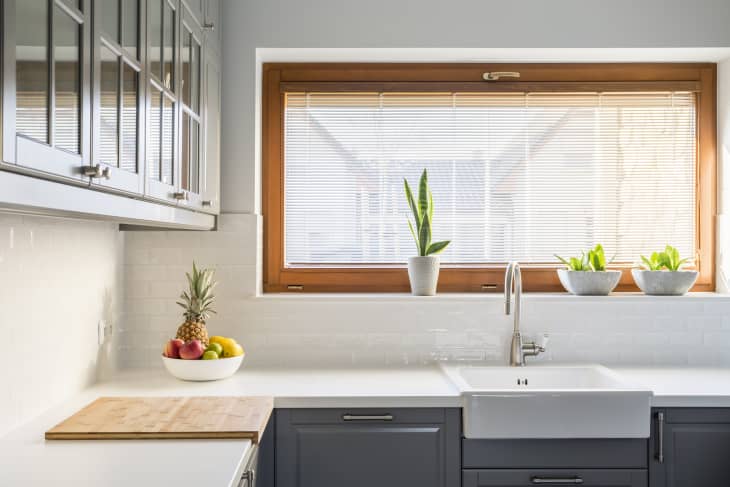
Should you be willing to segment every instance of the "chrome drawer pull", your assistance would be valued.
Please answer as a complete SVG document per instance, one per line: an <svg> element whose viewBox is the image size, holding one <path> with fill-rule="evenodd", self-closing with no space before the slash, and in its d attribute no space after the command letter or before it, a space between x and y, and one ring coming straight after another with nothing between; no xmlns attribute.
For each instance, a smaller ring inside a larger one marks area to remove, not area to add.
<svg viewBox="0 0 730 487"><path fill-rule="evenodd" d="M663 412L657 412L657 426L658 446L658 450L656 455L656 459L660 464L664 463L664 426L665 420Z"/></svg>
<svg viewBox="0 0 730 487"><path fill-rule="evenodd" d="M394 416L390 414L378 415L360 415L345 414L341 417L345 421L392 421Z"/></svg>
<svg viewBox="0 0 730 487"><path fill-rule="evenodd" d="M576 476L577 477L569 477L565 478L557 477L532 477L530 481L534 484L583 484L584 480L580 477Z"/></svg>

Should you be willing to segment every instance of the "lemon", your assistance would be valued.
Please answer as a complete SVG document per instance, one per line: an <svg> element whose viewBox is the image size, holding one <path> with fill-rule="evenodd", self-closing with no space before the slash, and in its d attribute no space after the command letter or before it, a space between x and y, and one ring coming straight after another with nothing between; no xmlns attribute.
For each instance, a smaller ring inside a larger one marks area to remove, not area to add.
<svg viewBox="0 0 730 487"><path fill-rule="evenodd" d="M211 344L215 343L220 344L222 344L222 341L226 340L226 338L222 336L213 336L209 338L209 343Z"/></svg>
<svg viewBox="0 0 730 487"><path fill-rule="evenodd" d="M237 343L236 342L234 348L232 357L241 356L244 354L244 351L241 345Z"/></svg>
<svg viewBox="0 0 730 487"><path fill-rule="evenodd" d="M236 346L238 345L234 339L228 338L224 338L217 342L221 345L223 350L222 357L227 358L235 356L234 354L236 351Z"/></svg>

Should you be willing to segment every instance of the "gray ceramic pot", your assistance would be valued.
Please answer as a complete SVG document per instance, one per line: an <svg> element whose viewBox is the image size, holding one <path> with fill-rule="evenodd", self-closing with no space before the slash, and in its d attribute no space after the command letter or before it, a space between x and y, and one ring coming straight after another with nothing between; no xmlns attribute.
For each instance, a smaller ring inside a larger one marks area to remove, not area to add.
<svg viewBox="0 0 730 487"><path fill-rule="evenodd" d="M647 295L665 295L674 296L686 294L694 284L698 277L698 271L689 270L683 271L654 271L638 269L632 269L632 275L638 287Z"/></svg>
<svg viewBox="0 0 730 487"><path fill-rule="evenodd" d="M439 271L440 258L436 255L430 256L418 256L410 257L408 261L408 272L412 294L418 296L432 296L436 294Z"/></svg>
<svg viewBox="0 0 730 487"><path fill-rule="evenodd" d="M558 269L558 275L561 283L568 292L577 295L608 295L617 285L621 276L621 271L615 270L599 271L595 272L591 271L574 271L566 269Z"/></svg>

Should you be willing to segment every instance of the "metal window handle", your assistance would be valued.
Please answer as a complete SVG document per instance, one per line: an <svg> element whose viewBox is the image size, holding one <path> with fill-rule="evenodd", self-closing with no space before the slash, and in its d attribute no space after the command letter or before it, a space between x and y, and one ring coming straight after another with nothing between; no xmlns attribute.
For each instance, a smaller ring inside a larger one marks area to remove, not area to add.
<svg viewBox="0 0 730 487"><path fill-rule="evenodd" d="M496 81L503 77L516 78L520 78L520 72L486 72L482 74L485 81Z"/></svg>
<svg viewBox="0 0 730 487"><path fill-rule="evenodd" d="M376 415L359 415L345 414L341 417L345 421L391 421L395 418L390 414Z"/></svg>
<svg viewBox="0 0 730 487"><path fill-rule="evenodd" d="M531 478L531 483L536 484L583 484L584 482L582 478L578 476L572 477L540 477L536 476Z"/></svg>
<svg viewBox="0 0 730 487"><path fill-rule="evenodd" d="M664 412L657 412L657 436L658 446L656 455L656 459L660 464L664 464L664 425L665 421Z"/></svg>

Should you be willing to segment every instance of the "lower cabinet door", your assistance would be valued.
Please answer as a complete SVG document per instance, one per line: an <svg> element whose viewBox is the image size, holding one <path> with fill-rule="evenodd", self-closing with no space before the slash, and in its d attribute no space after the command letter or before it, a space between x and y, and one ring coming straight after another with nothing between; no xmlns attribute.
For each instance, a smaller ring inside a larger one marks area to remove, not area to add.
<svg viewBox="0 0 730 487"><path fill-rule="evenodd" d="M652 487L730 487L730 408L668 408L653 411L652 438L650 445L650 478Z"/></svg>
<svg viewBox="0 0 730 487"><path fill-rule="evenodd" d="M324 411L278 410L276 436L276 487L458 487L460 483L460 460L459 451L460 431L458 410L342 411Z"/></svg>
<svg viewBox="0 0 730 487"><path fill-rule="evenodd" d="M559 486L580 485L586 487L647 487L648 483L647 471L642 469L633 470L615 469L580 469L576 470L562 469L492 469L488 470L463 470L463 487L514 487Z"/></svg>

